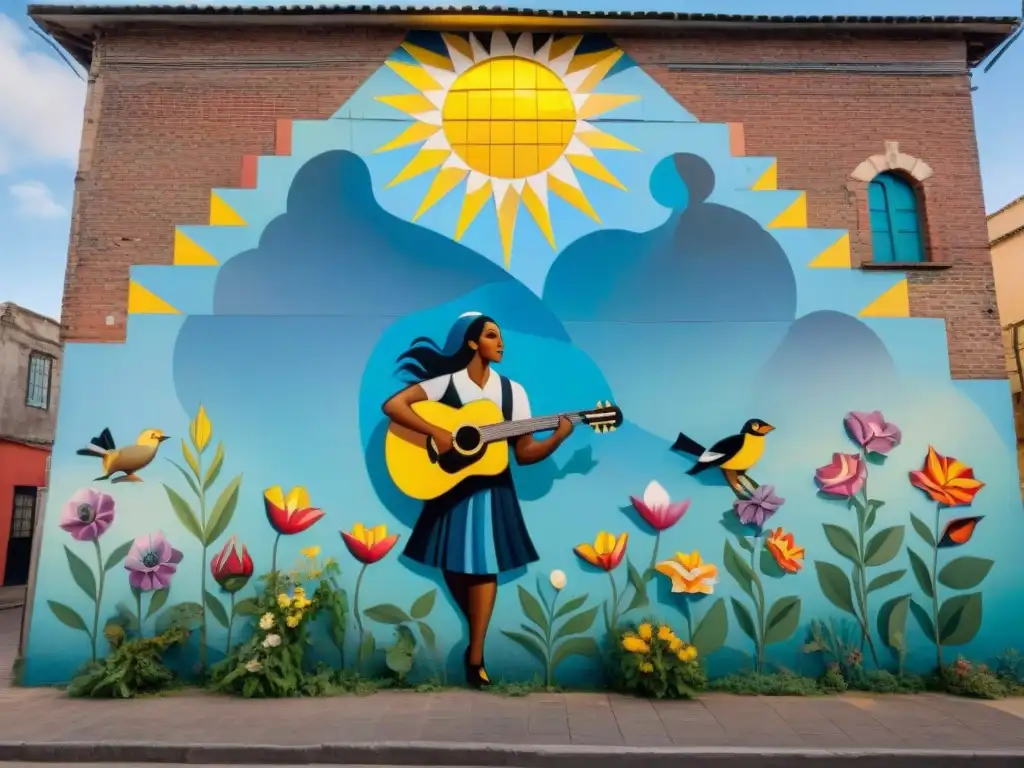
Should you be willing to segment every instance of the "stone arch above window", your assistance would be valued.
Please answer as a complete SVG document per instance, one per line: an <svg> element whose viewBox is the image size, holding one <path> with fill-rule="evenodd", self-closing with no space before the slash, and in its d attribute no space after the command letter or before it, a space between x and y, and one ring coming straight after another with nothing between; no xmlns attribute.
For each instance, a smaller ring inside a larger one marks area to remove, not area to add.
<svg viewBox="0 0 1024 768"><path fill-rule="evenodd" d="M933 175L933 171L929 164L917 157L901 152L897 141L886 141L884 153L872 156L858 165L850 175L854 179L865 183L870 182L880 173L891 171L902 171L919 182L924 182Z"/></svg>

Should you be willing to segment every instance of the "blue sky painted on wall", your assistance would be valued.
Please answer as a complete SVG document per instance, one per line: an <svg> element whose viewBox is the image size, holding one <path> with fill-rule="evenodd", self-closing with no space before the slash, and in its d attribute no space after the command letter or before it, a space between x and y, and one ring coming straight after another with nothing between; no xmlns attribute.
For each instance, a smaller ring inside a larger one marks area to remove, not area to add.
<svg viewBox="0 0 1024 768"><path fill-rule="evenodd" d="M30 34L25 3L18 0L0 0L0 234L0 300L10 300L55 317L59 314L84 90L83 82L70 72L37 36ZM832 0L826 3L803 0L735 0L680 2L676 0L645 0L641 3L618 0L535 0L508 5L567 10L599 10L634 9L694 12L784 14L1019 15L1021 8L1018 0ZM989 75L975 74L975 107L987 208L992 211L1023 193L1024 148L1019 141L1017 127L1024 115L1024 105L1014 95L1024 71L1024 43L1009 53Z"/></svg>

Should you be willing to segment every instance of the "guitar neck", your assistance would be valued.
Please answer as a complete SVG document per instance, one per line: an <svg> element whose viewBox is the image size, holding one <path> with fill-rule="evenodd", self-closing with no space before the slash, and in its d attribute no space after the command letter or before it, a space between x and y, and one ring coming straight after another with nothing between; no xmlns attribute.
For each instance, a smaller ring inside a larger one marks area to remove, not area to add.
<svg viewBox="0 0 1024 768"><path fill-rule="evenodd" d="M481 434L484 441L489 442L520 437L528 434L555 429L563 415L574 424L580 423L583 419L583 411L506 422L482 428Z"/></svg>

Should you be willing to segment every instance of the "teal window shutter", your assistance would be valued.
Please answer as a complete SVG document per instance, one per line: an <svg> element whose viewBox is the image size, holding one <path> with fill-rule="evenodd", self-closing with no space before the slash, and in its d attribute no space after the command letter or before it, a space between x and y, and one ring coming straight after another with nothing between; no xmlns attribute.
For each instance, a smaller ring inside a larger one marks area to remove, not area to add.
<svg viewBox="0 0 1024 768"><path fill-rule="evenodd" d="M875 177L869 185L869 208L874 262L924 262L924 253L921 220L916 193L910 183L899 176L889 173L882 173Z"/></svg>

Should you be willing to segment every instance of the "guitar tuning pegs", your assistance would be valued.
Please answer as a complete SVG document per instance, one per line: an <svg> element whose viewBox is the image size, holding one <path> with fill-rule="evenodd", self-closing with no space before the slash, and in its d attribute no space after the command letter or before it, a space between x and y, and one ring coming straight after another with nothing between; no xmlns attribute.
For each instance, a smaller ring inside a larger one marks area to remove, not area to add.
<svg viewBox="0 0 1024 768"><path fill-rule="evenodd" d="M616 427L614 426L609 426L608 429L609 432L614 432L616 429Z"/></svg>
<svg viewBox="0 0 1024 768"><path fill-rule="evenodd" d="M601 401L599 401L601 400L597 401L596 407L599 409L603 407L603 405Z"/></svg>
<svg viewBox="0 0 1024 768"><path fill-rule="evenodd" d="M611 402L606 400L604 403L604 407L606 407L607 408L612 406Z"/></svg>

